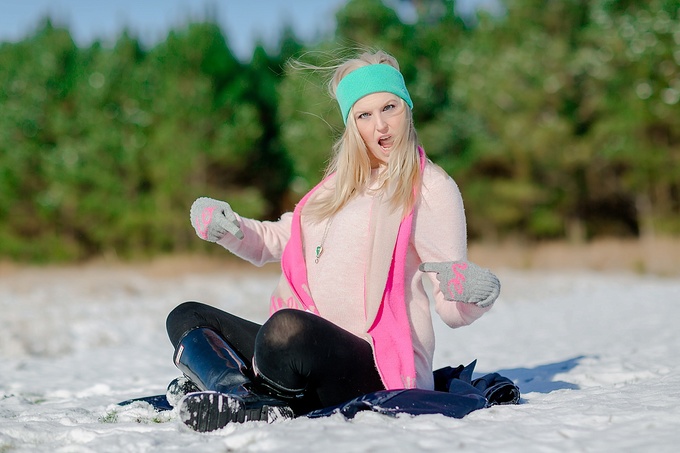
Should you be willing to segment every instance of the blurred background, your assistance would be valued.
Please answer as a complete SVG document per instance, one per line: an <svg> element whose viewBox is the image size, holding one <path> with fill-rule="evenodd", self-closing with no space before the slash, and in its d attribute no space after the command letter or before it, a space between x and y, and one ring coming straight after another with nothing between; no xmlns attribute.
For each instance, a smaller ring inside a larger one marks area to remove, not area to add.
<svg viewBox="0 0 680 453"><path fill-rule="evenodd" d="M325 92L325 74L290 69L285 63L292 58L323 66L359 47L381 48L397 57L413 100L416 126L428 156L456 179L464 196L470 241L492 254L499 243L525 247L547 243L581 246L606 241L677 244L680 237L680 0L476 0L178 1L46 1L2 2L0 21L0 260L21 263L72 263L105 257L126 260L177 254L224 254L223 250L197 239L188 219L189 206L198 195L227 200L242 216L275 220L320 179L332 145L343 128L338 108Z"/></svg>

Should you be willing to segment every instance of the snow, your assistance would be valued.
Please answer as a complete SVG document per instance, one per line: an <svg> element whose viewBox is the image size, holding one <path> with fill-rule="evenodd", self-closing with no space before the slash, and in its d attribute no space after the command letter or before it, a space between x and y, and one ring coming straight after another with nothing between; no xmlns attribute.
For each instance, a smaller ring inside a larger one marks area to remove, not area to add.
<svg viewBox="0 0 680 453"><path fill-rule="evenodd" d="M129 398L165 392L166 385L178 374L171 361L172 349L164 331L165 315L183 300L200 300L261 323L266 318L268 297L278 278L276 273L218 269L159 274L140 267L87 266L81 268L0 270L0 452L46 452L249 451L410 452L464 450L468 451L539 452L573 451L670 452L680 440L680 279L620 273L496 270L504 286L500 297L492 311L469 327L452 330L437 321L435 366L466 364L477 358L477 374L497 371L517 382L522 392L521 404L479 410L462 419L431 416L389 418L373 413L361 413L350 422L340 417L234 424L214 433L198 434L182 426L175 412L155 413L142 403L120 408L115 403Z"/></svg>

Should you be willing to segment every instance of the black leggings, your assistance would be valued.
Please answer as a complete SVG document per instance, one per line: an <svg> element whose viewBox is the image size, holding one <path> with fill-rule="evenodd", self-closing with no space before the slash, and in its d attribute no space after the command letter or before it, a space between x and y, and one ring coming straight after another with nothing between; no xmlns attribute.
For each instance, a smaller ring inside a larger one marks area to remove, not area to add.
<svg viewBox="0 0 680 453"><path fill-rule="evenodd" d="M336 405L366 393L385 389L374 363L372 349L367 341L314 314L298 310L286 309L276 312L262 325L240 318L211 306L196 302L185 302L174 309L168 316L166 324L169 337L175 349L185 333L197 327L206 327L216 331L231 345L247 364L251 364L254 358L259 372L277 387L293 391L302 390L304 395L293 409L299 413Z"/></svg>

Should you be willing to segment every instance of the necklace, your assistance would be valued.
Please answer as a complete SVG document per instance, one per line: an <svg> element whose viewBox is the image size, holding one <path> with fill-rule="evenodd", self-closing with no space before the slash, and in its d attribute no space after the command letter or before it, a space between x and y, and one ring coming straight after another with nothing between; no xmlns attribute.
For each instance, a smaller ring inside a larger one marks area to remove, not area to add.
<svg viewBox="0 0 680 453"><path fill-rule="evenodd" d="M324 250L323 246L324 246L329 230L333 220L333 217L332 217L328 219L320 244L316 247L315 252L315 264L318 264L320 258Z"/></svg>

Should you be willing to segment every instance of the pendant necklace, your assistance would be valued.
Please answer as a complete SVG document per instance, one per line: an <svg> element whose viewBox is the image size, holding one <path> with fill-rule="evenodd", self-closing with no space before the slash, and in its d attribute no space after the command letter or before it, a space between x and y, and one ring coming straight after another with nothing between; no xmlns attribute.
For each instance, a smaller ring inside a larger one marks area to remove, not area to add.
<svg viewBox="0 0 680 453"><path fill-rule="evenodd" d="M315 252L315 263L318 264L320 257L322 254L324 250L323 246L324 246L330 227L332 223L333 218L332 217L328 219L320 244L316 247Z"/></svg>

